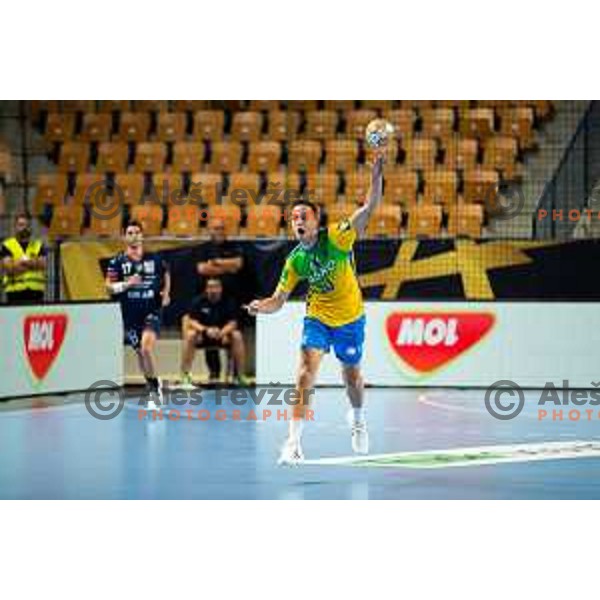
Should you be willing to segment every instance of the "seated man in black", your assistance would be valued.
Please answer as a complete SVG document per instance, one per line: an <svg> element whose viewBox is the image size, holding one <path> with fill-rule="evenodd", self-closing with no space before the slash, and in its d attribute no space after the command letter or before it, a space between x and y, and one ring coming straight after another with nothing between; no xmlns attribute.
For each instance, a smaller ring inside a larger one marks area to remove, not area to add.
<svg viewBox="0 0 600 600"><path fill-rule="evenodd" d="M217 278L209 278L206 283L205 293L194 299L182 322L183 343L182 362L182 383L187 386L192 385L191 368L197 347L208 349L229 348L233 357L236 383L240 385L246 385L247 381L244 375L245 355L245 349L243 337L237 323L237 311L235 303L232 299L223 296L223 287L221 281ZM211 382L219 378L218 368L208 360L209 356L207 351L207 362L209 367Z"/></svg>

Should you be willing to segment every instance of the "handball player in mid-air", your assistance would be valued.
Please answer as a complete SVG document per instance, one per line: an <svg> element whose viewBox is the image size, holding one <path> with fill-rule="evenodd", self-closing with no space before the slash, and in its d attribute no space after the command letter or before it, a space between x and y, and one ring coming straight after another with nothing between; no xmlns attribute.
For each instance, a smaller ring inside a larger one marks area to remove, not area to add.
<svg viewBox="0 0 600 600"><path fill-rule="evenodd" d="M383 154L378 154L373 163L370 187L366 203L349 217L324 229L319 228L320 216L317 206L308 200L296 200L291 211L291 223L294 234L299 243L287 258L277 288L271 297L253 301L245 307L250 314L273 313L281 309L298 282L308 280L307 307L302 338L300 360L296 381L300 401L294 408L294 418L290 421L288 438L281 452L279 464L297 464L303 461L301 435L310 393L314 385L322 357L332 348L341 365L342 375L352 410L352 446L355 453L368 454L368 435L364 406L364 384L360 366L365 336L365 319L362 295L356 275L352 248L355 241L365 231L369 218L382 199L383 173Z"/></svg>

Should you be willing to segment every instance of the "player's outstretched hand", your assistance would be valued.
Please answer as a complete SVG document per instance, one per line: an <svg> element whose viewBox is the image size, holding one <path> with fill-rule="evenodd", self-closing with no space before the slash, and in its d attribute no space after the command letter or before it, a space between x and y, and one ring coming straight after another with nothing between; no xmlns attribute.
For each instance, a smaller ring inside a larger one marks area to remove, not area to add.
<svg viewBox="0 0 600 600"><path fill-rule="evenodd" d="M260 301L258 300L254 300L247 305L243 305L243 308L252 316L256 316L260 311Z"/></svg>

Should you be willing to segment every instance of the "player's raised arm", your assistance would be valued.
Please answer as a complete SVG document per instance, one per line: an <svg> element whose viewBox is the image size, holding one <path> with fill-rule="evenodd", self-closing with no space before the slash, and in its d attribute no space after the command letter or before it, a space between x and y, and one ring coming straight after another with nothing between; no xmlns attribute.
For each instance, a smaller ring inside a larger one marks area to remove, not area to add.
<svg viewBox="0 0 600 600"><path fill-rule="evenodd" d="M363 206L354 212L350 219L352 225L359 235L363 234L366 228L369 219L372 213L382 200L383 181L382 172L384 160L383 155L379 154L375 160L372 168L370 189L368 194L367 201Z"/></svg>

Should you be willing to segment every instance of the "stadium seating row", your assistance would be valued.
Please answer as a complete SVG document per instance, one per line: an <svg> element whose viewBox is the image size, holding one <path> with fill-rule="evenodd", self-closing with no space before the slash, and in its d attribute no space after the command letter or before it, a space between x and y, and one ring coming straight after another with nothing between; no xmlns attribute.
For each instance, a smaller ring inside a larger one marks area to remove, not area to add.
<svg viewBox="0 0 600 600"><path fill-rule="evenodd" d="M154 140L168 142L191 140L221 141L225 139L226 127L225 111L220 110L196 111L190 119L185 112L159 112L155 123L148 112L123 112L116 121L110 113L84 113L80 122L75 113L48 113L43 134L48 142L62 142L76 139L84 142L121 141L141 142ZM515 136L523 149L533 145L534 111L529 107L509 107L502 109L482 108L466 109L457 113L450 108L421 109L418 114L411 109L402 109L386 112L383 116L394 125L398 135L405 139L419 135L442 140L459 135L485 139L497 134ZM233 141L260 141L263 137L276 141L303 139L328 140L344 137L362 139L367 124L379 114L370 108L339 113L333 110L309 111L303 117L296 111L270 111L266 116L256 110L233 113L228 133Z"/></svg>
<svg viewBox="0 0 600 600"><path fill-rule="evenodd" d="M274 206L252 206L247 209L246 227L241 228L242 212L238 206L215 206L205 210L190 205L170 207L166 212L158 204L132 207L131 217L141 221L147 236L167 235L172 236L195 237L200 236L200 223L214 217L223 218L229 236L266 237L277 237L286 231L281 208ZM404 214L399 206L384 205L377 209L372 218L366 233L368 237L386 236L396 238L401 235L404 217L406 222L406 232L412 237L435 237L441 235L444 216L441 206L421 205ZM456 204L447 214L447 234L454 236L480 237L484 218L483 208L479 205ZM51 239L81 235L85 215L83 206L61 205L54 208L49 233ZM113 215L92 211L88 235L104 237L119 237L122 226L122 213ZM328 222L334 222L356 210L357 204L337 204L326 208Z"/></svg>
<svg viewBox="0 0 600 600"><path fill-rule="evenodd" d="M179 174L157 173L148 181L141 173L119 174L113 179L106 179L103 175L87 174L77 176L73 184L65 174L47 174L39 177L34 202L34 213L40 215L46 205L61 205L68 199L75 205L118 202L123 205L136 205L150 200L156 203L168 205L184 205L187 197L197 204L214 205L226 199L236 204L288 204L302 195L322 205L333 205L340 196L350 201L365 201L371 177L367 171L349 173L343 181L334 173L311 173L303 180L298 174L272 173L263 179L252 173L232 173L226 182L219 174L197 173L187 180ZM414 170L402 170L386 173L384 179L384 198L386 202L407 207L422 204L441 204L449 208L458 202L490 204L490 199L494 197L500 180L497 171L476 169L464 172L461 179L457 170L434 169L423 172L422 180Z"/></svg>
<svg viewBox="0 0 600 600"><path fill-rule="evenodd" d="M220 100L216 101L198 100L100 100L38 100L29 102L29 111L35 117L44 112L92 112L97 111L103 113L137 111L159 112L172 110L192 112L214 108L232 111L248 110L265 111L288 109L286 110L309 111L319 109L345 111L361 108L384 112L399 108L425 109L430 108L454 108L463 110L476 107L504 109L514 107L529 107L535 110L537 118L547 118L552 110L551 100L478 100L474 101L464 100L339 100Z"/></svg>
<svg viewBox="0 0 600 600"><path fill-rule="evenodd" d="M241 171L244 158L247 170L253 173L274 171L285 165L281 145L274 141L250 143L246 157L241 142L213 142L209 147L200 142L179 142L174 145L171 157L166 144L159 142L143 142L131 147L127 143L104 142L99 145L94 168L97 173L125 172L130 169L139 173L158 173L168 168L175 173L195 173L205 171L213 173L228 173ZM413 169L431 169L438 165L456 169L475 168L478 164L501 171L505 180L517 179L522 171L517 141L514 137L497 136L489 139L482 145L474 138L453 138L442 148L434 138L414 138L388 148L386 169L395 170L396 166L406 166ZM319 170L350 172L355 171L360 163L361 146L356 142L347 140L311 141L292 141L287 148L287 168L292 172L315 172ZM91 167L92 155L88 144L81 142L67 142L62 145L57 169L62 173L84 173Z"/></svg>

